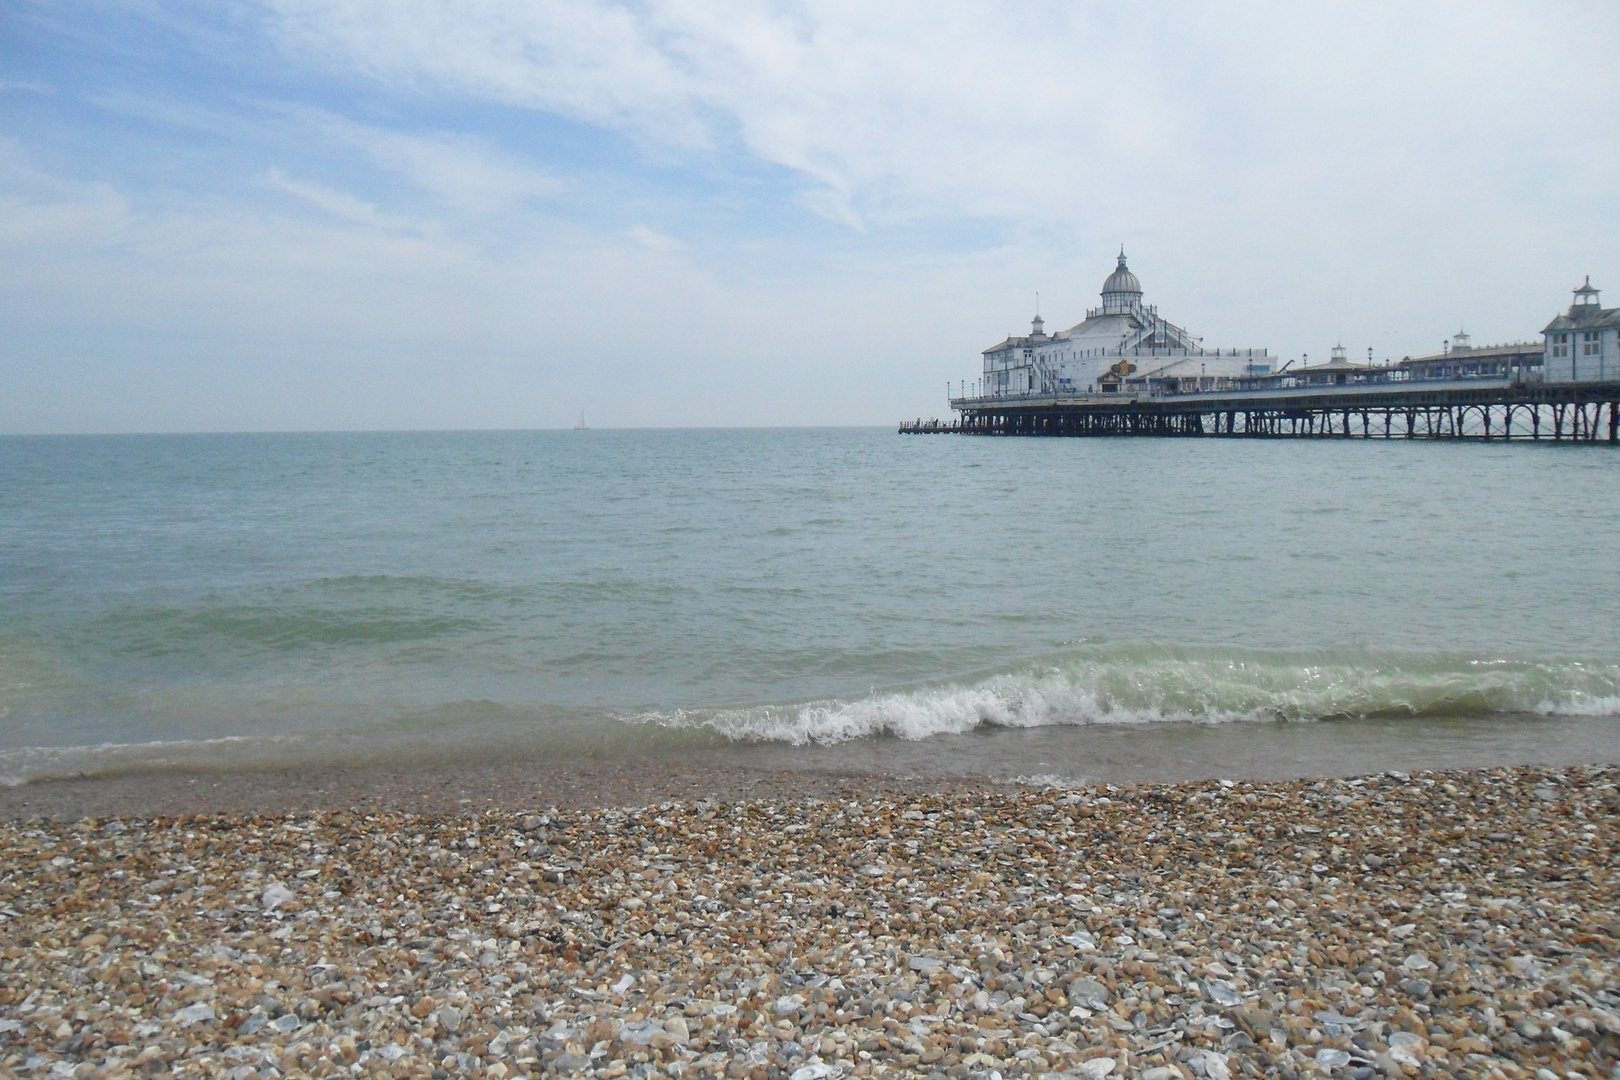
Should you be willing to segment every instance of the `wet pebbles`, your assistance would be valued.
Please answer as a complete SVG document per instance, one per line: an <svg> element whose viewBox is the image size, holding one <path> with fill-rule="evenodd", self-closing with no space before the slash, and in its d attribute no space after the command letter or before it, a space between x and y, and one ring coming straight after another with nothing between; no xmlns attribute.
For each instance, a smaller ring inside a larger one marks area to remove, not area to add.
<svg viewBox="0 0 1620 1080"><path fill-rule="evenodd" d="M1616 855L1620 768L1379 775L1361 779L1002 791L793 801L669 802L641 809L440 814L351 813L0 824L0 1074L26 1076L526 1076L823 1078L878 1075L1140 1077L1336 1076L1620 1077L1620 862Z"/></svg>

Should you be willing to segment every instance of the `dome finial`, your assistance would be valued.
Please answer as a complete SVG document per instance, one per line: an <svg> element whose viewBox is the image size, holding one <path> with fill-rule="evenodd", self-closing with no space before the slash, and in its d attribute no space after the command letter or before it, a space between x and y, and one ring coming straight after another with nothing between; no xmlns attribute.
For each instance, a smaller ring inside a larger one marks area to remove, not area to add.
<svg viewBox="0 0 1620 1080"><path fill-rule="evenodd" d="M1126 267L1126 256L1123 244L1121 244L1118 259L1118 266L1122 268Z"/></svg>

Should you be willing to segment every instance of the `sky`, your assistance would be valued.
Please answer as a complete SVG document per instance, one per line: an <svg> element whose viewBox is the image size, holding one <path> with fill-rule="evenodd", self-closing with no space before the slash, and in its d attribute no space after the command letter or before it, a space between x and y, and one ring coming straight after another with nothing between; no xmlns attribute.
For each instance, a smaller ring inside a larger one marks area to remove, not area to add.
<svg viewBox="0 0 1620 1080"><path fill-rule="evenodd" d="M978 375L981 349L1027 327L1038 296L1049 330L1080 322L1123 246L1151 304L1214 347L1267 347L1282 358L1327 356L1333 344L1380 359L1432 352L1461 327L1479 344L1535 338L1585 276L1620 300L1620 6L1602 3L1045 3L504 0L9 0L0 7L0 433L568 427L584 410L592 427L882 424L947 413L946 386Z"/></svg>

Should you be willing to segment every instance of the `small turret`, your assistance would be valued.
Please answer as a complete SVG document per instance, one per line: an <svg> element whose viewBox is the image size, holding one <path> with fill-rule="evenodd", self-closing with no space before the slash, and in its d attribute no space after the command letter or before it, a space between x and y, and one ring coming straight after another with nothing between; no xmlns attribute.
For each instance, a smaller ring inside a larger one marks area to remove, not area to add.
<svg viewBox="0 0 1620 1080"><path fill-rule="evenodd" d="M1569 319L1578 321L1601 314L1601 307L1599 303L1599 290L1591 285L1588 274L1581 287L1574 290L1572 305L1569 312Z"/></svg>

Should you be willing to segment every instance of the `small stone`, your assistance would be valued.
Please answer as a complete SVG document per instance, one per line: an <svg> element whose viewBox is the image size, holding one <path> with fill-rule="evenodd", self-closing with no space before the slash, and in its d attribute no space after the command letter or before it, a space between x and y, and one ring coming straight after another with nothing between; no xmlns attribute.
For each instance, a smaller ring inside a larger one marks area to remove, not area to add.
<svg viewBox="0 0 1620 1080"><path fill-rule="evenodd" d="M178 1010L173 1017L174 1022L183 1027L188 1027L198 1023L214 1020L216 1017L213 1009L208 1003L198 1003Z"/></svg>
<svg viewBox="0 0 1620 1080"><path fill-rule="evenodd" d="M1097 943L1095 939L1090 933L1083 931L1076 931L1070 934L1063 936L1060 940L1081 951L1091 951L1097 949Z"/></svg>
<svg viewBox="0 0 1620 1080"><path fill-rule="evenodd" d="M1097 1011L1105 1010L1112 995L1101 983L1094 979L1087 977L1072 981L1067 988L1068 999L1072 1002L1084 1003Z"/></svg>
<svg viewBox="0 0 1620 1080"><path fill-rule="evenodd" d="M1081 1063L1077 1068L1076 1073L1087 1080L1098 1080L1112 1073L1117 1065L1113 1058L1105 1057L1097 1057Z"/></svg>
<svg viewBox="0 0 1620 1080"><path fill-rule="evenodd" d="M435 1021L439 1027L448 1032L453 1033L459 1030L463 1019L462 1014L455 1006L447 1004L438 1008L433 1015Z"/></svg>
<svg viewBox="0 0 1620 1080"><path fill-rule="evenodd" d="M618 1040L627 1045L649 1045L656 1036L665 1032L662 1024L646 1020L630 1020L623 1024L617 1034Z"/></svg>
<svg viewBox="0 0 1620 1080"><path fill-rule="evenodd" d="M1324 1070L1331 1070L1340 1068L1348 1064L1351 1056L1345 1050L1329 1047L1320 1048L1313 1057L1317 1065Z"/></svg>
<svg viewBox="0 0 1620 1080"><path fill-rule="evenodd" d="M294 899L293 891L281 883L273 880L263 891L261 895L261 901L264 911L269 912Z"/></svg>
<svg viewBox="0 0 1620 1080"><path fill-rule="evenodd" d="M818 1062L800 1067L790 1074L790 1080L826 1080L840 1075L841 1070L834 1066Z"/></svg>

